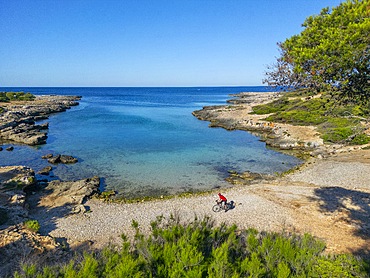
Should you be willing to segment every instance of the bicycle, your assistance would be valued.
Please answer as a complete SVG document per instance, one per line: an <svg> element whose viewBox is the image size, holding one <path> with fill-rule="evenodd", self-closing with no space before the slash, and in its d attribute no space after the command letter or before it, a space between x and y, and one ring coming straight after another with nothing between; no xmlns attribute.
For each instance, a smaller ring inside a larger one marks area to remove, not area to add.
<svg viewBox="0 0 370 278"><path fill-rule="evenodd" d="M229 210L230 208L231 210L231 205L230 203L226 203L224 206L222 203L222 201L218 200L216 200L216 204L212 207L212 210L215 212L221 212L219 211L224 210L225 212Z"/></svg>

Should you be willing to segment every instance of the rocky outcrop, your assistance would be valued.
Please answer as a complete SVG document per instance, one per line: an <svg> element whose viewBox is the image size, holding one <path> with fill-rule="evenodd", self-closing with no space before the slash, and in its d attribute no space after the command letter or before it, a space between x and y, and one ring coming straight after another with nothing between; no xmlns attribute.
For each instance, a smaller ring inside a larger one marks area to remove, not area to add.
<svg viewBox="0 0 370 278"><path fill-rule="evenodd" d="M0 115L0 139L30 145L35 145L46 144L47 136L48 123L37 124L36 122L40 120L47 119L50 114L65 111L72 106L78 105L77 101L81 99L81 97L75 96L37 96L34 101L28 101L23 105L8 103L2 103L3 112Z"/></svg>
<svg viewBox="0 0 370 278"><path fill-rule="evenodd" d="M51 166L47 166L45 167L38 172L38 174L46 176L48 176L52 170L52 167Z"/></svg>
<svg viewBox="0 0 370 278"><path fill-rule="evenodd" d="M54 155L52 154L48 154L41 157L44 159L47 159L49 163L54 164L60 164L58 163L67 164L73 164L78 162L78 159L74 157L69 155L64 155L58 154Z"/></svg>
<svg viewBox="0 0 370 278"><path fill-rule="evenodd" d="M31 168L23 166L6 166L4 167L0 167L0 192L12 190L10 189L20 189L31 186L32 185L36 183L35 175L34 171Z"/></svg>
<svg viewBox="0 0 370 278"><path fill-rule="evenodd" d="M48 207L58 207L66 205L73 207L80 207L84 202L87 198L99 192L100 178L96 176L94 177L77 181L62 182L57 180L49 182L48 186L44 189L47 193L42 196L40 203L40 205Z"/></svg>
<svg viewBox="0 0 370 278"><path fill-rule="evenodd" d="M86 199L94 194L99 192L100 181L99 177L95 177L78 181L67 182L55 181L50 182L43 190L34 192L35 187L31 187L37 184L34 171L30 168L22 166L8 166L4 167L0 167L0 277L6 277L15 271L20 269L21 264L29 262L42 264L46 261L62 261L73 254L69 251L65 242L61 244L55 239L48 235L48 229L55 219L67 216L70 213L82 213L88 210L83 204ZM28 219L36 219L39 223L43 233L40 234L27 228L24 224ZM32 188L32 195L26 188ZM44 171L50 170L49 168Z"/></svg>
<svg viewBox="0 0 370 278"><path fill-rule="evenodd" d="M83 208L83 204L86 199L99 192L100 182L100 178L96 176L91 178L75 181L64 182L57 180L49 182L45 188L40 192L34 193L37 182L34 171L31 168L22 166L7 166L5 167L0 167L0 228L4 225L11 225L23 222L28 216L29 210L29 204L32 206L53 208L65 206L72 209L72 212L84 212L87 208ZM32 188L32 194L26 194L31 192Z"/></svg>
<svg viewBox="0 0 370 278"><path fill-rule="evenodd" d="M59 244L53 237L46 235L41 235L28 229L22 224L18 224L6 228L0 231L0 277L12 277L14 272L20 270L21 264L28 263L33 263L42 264L46 262L53 262L62 261L64 257L69 256L63 245Z"/></svg>
<svg viewBox="0 0 370 278"><path fill-rule="evenodd" d="M9 225L16 224L21 222L28 217L28 209L26 203L26 194L27 188L31 187L36 184L35 173L31 168L23 166L8 166L4 167L0 167L0 208L1 212L0 221L0 227L3 225Z"/></svg>
<svg viewBox="0 0 370 278"><path fill-rule="evenodd" d="M253 113L252 107L261 104L271 102L280 96L276 93L242 93L239 95L232 95L239 98L228 101L234 105L214 106L209 106L205 107L201 110L194 111L193 115L199 119L210 122L210 127L221 127L230 130L245 130L257 136L268 145L275 148L283 150L301 150L310 152L322 147L324 144L315 127L307 126L295 126L286 124L269 122L264 119L269 115L257 115Z"/></svg>

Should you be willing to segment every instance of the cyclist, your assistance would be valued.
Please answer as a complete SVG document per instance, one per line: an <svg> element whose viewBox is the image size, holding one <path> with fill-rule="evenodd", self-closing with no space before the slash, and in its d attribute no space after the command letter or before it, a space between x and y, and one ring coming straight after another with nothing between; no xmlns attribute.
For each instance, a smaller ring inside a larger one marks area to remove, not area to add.
<svg viewBox="0 0 370 278"><path fill-rule="evenodd" d="M219 198L221 202L221 206L223 202L224 203L224 207L226 210L227 198L220 193L218 193Z"/></svg>

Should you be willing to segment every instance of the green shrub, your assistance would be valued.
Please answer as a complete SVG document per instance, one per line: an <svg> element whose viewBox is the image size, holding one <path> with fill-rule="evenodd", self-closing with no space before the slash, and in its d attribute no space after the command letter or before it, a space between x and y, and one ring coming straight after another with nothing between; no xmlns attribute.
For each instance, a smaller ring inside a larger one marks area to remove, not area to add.
<svg viewBox="0 0 370 278"><path fill-rule="evenodd" d="M285 111L274 114L276 115L272 115L267 119L269 120L277 122L281 122L298 125L317 125L322 123L326 121L327 119L328 118L318 113L300 110L292 110L290 111Z"/></svg>
<svg viewBox="0 0 370 278"><path fill-rule="evenodd" d="M216 227L211 219L207 217L200 220L196 218L190 223L182 224L178 217L171 216L168 220L161 216L151 223L152 231L151 235L147 237L140 233L139 223L134 221L133 226L136 232L135 240L130 244L126 236L122 236L123 241L121 249L114 246L107 247L102 252L85 253L82 260L71 261L68 265L49 267L42 269L38 269L34 266L23 268L24 273L17 273L18 277L183 277L330 277L330 273L334 273L334 277L366 277L365 264L360 260L350 255L329 256L323 255L324 243L307 234L303 236L274 233L259 232L254 229L241 230L234 226L221 225ZM33 276L26 276L26 269Z"/></svg>
<svg viewBox="0 0 370 278"><path fill-rule="evenodd" d="M353 256L343 254L336 256L319 258L313 268L311 273L313 277L362 277L358 276L361 271L360 269L361 267ZM366 277L368 276L361 276Z"/></svg>
<svg viewBox="0 0 370 278"><path fill-rule="evenodd" d="M18 100L23 101L31 101L35 99L35 96L30 93L18 92L0 92L0 102L6 102Z"/></svg>
<svg viewBox="0 0 370 278"><path fill-rule="evenodd" d="M344 127L346 128L334 128L326 129L324 134L322 136L323 140L327 142L331 142L334 143L346 140L347 138L353 134L352 128L348 127Z"/></svg>
<svg viewBox="0 0 370 278"><path fill-rule="evenodd" d="M255 106L252 108L254 113L260 115L274 113L279 111L283 111L287 110L295 104L299 102L299 100L294 101L290 101L288 98L284 97L280 98L282 99L279 99L267 104L259 105Z"/></svg>
<svg viewBox="0 0 370 278"><path fill-rule="evenodd" d="M9 100L7 96L6 97L6 93L2 92L0 92L0 102L9 102Z"/></svg>
<svg viewBox="0 0 370 278"><path fill-rule="evenodd" d="M313 94L305 90L296 92L285 93L283 97L270 103L253 107L254 114L271 114L265 120L269 121L287 123L294 125L313 125L318 126L318 130L321 134L324 141L334 143L347 141L351 144L359 145L368 143L370 140L366 135L362 134L356 135L352 141L349 139L361 130L360 120L358 117L370 117L370 104L355 105L350 103L344 104L337 103L331 98L329 94L324 93L320 96L314 98L309 95ZM305 98L301 97L305 94Z"/></svg>
<svg viewBox="0 0 370 278"><path fill-rule="evenodd" d="M24 222L25 227L30 230L34 232L38 232L40 228L40 225L38 221L36 220L28 220Z"/></svg>
<svg viewBox="0 0 370 278"><path fill-rule="evenodd" d="M354 139L349 143L352 145L361 145L368 144L370 141L370 136L366 135L368 134L359 134L354 137Z"/></svg>

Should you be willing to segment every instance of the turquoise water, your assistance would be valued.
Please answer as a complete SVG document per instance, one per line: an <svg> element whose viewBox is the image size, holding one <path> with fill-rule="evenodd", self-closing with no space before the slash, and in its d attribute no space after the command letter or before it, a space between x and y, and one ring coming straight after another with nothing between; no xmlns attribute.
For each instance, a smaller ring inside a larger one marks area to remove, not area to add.
<svg viewBox="0 0 370 278"><path fill-rule="evenodd" d="M65 112L53 115L49 119L49 130L47 144L38 147L16 146L13 152L4 151L0 152L0 165L26 165L38 170L48 165L47 161L40 159L42 155L49 153L60 153L76 156L79 160L78 164L53 166L53 177L65 180L74 180L97 175L102 178L104 187L109 190L116 190L123 194L131 196L172 193L193 190L204 190L228 185L224 180L229 170L269 173L285 171L301 162L297 158L266 149L265 144L256 137L244 131L229 131L219 128L208 128L208 122L199 121L190 113L207 105L223 105L231 94L246 91L265 91L265 87L228 87L200 88L9 88L13 90L21 90L37 94L82 95L80 105Z"/></svg>

